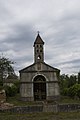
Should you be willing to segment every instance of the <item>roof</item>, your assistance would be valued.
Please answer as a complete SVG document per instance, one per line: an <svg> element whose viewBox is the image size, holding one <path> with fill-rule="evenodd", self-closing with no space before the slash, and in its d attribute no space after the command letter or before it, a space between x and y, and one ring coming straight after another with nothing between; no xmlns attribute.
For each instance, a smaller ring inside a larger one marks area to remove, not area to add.
<svg viewBox="0 0 80 120"><path fill-rule="evenodd" d="M44 62L42 62L40 63L44 66L42 70L40 71L44 72L42 71L48 72L57 71L55 72L60 72L60 70L49 65ZM39 63L35 63L31 65L27 67L26 67L18 72L21 72L19 73L24 72L37 72L36 67L35 66ZM48 69L45 69L45 65L47 68Z"/></svg>
<svg viewBox="0 0 80 120"><path fill-rule="evenodd" d="M38 34L34 43L35 44L44 44L44 42L40 36L39 33Z"/></svg>

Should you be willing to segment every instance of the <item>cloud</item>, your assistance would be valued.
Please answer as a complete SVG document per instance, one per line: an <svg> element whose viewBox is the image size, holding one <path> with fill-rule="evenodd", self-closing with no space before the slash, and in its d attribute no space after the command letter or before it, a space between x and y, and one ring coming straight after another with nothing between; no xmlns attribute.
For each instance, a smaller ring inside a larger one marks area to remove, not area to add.
<svg viewBox="0 0 80 120"><path fill-rule="evenodd" d="M34 2L31 0L15 0L17 1L11 0L5 0L7 1L0 0L0 54L4 54L8 57L16 62L14 67L15 67L16 72L17 71L29 65L33 62L33 44L35 40L37 31L40 31L40 34L45 43L44 48L45 46L45 60L46 62L54 67L58 67L61 71L61 73L74 73L79 71L80 69L80 62L79 64L80 58L80 9L80 0L72 0L68 1L64 0L50 0L43 0L37 1L39 0L34 0Z"/></svg>
<svg viewBox="0 0 80 120"><path fill-rule="evenodd" d="M30 58L33 58L29 55L32 54L31 46L32 48L33 44L33 41L34 43L33 38L33 33L30 27L28 26L19 25L15 25L12 29L13 29L12 32L11 31L7 37L6 37L2 43L1 52L2 54L2 52L7 56L10 58L13 58L13 60L17 61L17 65L18 63L18 62L22 60L24 62L29 61L27 60L31 61Z"/></svg>

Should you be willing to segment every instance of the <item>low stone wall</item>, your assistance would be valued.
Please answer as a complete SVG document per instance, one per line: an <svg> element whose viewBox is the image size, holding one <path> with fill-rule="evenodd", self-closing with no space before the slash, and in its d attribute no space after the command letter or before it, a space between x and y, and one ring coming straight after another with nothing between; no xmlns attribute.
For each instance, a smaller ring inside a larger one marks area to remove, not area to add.
<svg viewBox="0 0 80 120"><path fill-rule="evenodd" d="M58 108L57 105L44 105L43 108L43 112L58 112Z"/></svg>
<svg viewBox="0 0 80 120"><path fill-rule="evenodd" d="M58 104L60 105L56 104L58 105L40 105L26 106L19 106L7 109L0 109L0 112L7 112L20 113L27 113L40 112L55 112L53 113L62 112L69 112L80 111L80 104Z"/></svg>
<svg viewBox="0 0 80 120"><path fill-rule="evenodd" d="M39 106L38 105L34 106L20 106L7 109L0 109L0 112L7 112L20 113L25 113L38 112L43 112L43 106Z"/></svg>
<svg viewBox="0 0 80 120"><path fill-rule="evenodd" d="M76 111L80 111L80 104L61 104L57 106L58 110L58 112L65 112Z"/></svg>

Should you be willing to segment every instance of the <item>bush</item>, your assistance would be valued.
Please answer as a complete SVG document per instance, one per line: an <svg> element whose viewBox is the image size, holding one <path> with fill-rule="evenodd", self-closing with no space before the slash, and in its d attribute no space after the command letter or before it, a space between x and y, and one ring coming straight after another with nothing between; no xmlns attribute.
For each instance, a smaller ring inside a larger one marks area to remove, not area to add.
<svg viewBox="0 0 80 120"><path fill-rule="evenodd" d="M80 99L80 84L77 84L73 85L73 86L69 88L69 93L68 93L70 97L74 97L72 98L77 97L79 97Z"/></svg>
<svg viewBox="0 0 80 120"><path fill-rule="evenodd" d="M0 90L4 89L3 88L3 86L0 86Z"/></svg>
<svg viewBox="0 0 80 120"><path fill-rule="evenodd" d="M68 96L72 98L76 98L74 97L80 98L80 84L76 84L74 85L69 88L67 88L63 89L62 93L60 93L64 96Z"/></svg>
<svg viewBox="0 0 80 120"><path fill-rule="evenodd" d="M11 87L6 85L5 87L4 85L5 93L6 91L6 96L9 97L15 96L17 93L17 87L15 85L11 86Z"/></svg>
<svg viewBox="0 0 80 120"><path fill-rule="evenodd" d="M11 88L11 96L15 96L17 93L17 88L14 84Z"/></svg>
<svg viewBox="0 0 80 120"><path fill-rule="evenodd" d="M62 92L60 93L64 96L68 96L68 94L69 88L64 88Z"/></svg>
<svg viewBox="0 0 80 120"><path fill-rule="evenodd" d="M73 86L71 87L70 87L68 92L68 96L74 98L75 97L77 93L77 89Z"/></svg>
<svg viewBox="0 0 80 120"><path fill-rule="evenodd" d="M6 85L4 87L6 94L7 98L8 97L11 95L11 87Z"/></svg>
<svg viewBox="0 0 80 120"><path fill-rule="evenodd" d="M20 81L18 79L14 84L17 88L17 93L19 93L20 89Z"/></svg>

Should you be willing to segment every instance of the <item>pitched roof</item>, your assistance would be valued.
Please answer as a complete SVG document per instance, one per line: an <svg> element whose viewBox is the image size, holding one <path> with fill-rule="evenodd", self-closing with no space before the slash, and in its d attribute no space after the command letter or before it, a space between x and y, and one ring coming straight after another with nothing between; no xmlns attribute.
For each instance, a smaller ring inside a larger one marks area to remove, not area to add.
<svg viewBox="0 0 80 120"><path fill-rule="evenodd" d="M34 43L35 44L44 44L44 43L41 37L40 38L39 32Z"/></svg>
<svg viewBox="0 0 80 120"><path fill-rule="evenodd" d="M35 69L36 67L35 68L36 64L37 64L39 63L34 63L32 64L31 65L26 67L23 69L19 71L19 73L24 72L33 72L31 71L36 72L38 71ZM60 72L60 70L49 65L44 62L42 62L40 63L44 65L48 67L47 68L46 70L44 66L43 69L40 71L44 72L42 71L49 72L53 71Z"/></svg>

